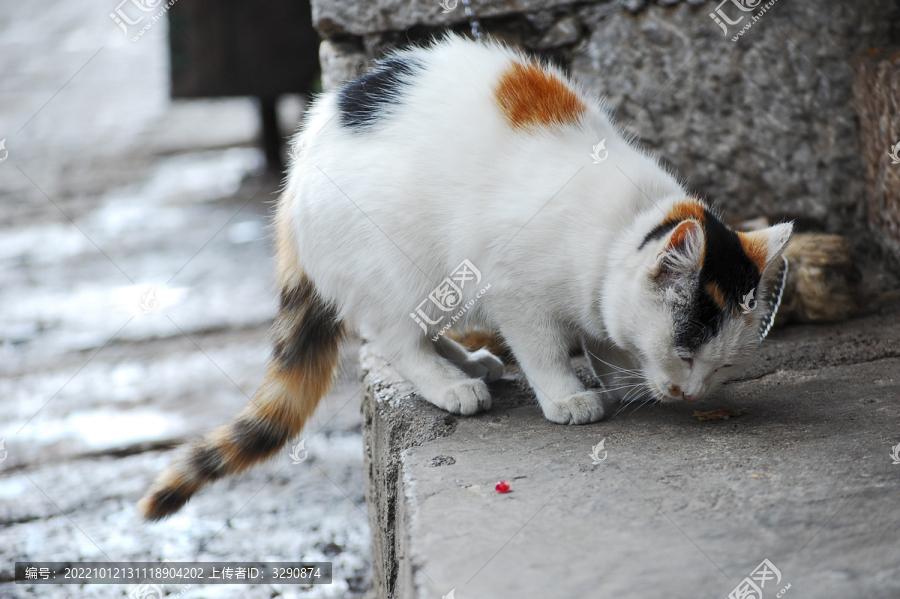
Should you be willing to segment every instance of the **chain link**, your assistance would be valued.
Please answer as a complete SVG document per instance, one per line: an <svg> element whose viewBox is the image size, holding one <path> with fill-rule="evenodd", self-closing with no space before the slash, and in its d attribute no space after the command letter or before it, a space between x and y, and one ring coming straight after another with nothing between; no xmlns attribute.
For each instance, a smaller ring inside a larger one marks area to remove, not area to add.
<svg viewBox="0 0 900 599"><path fill-rule="evenodd" d="M471 0L461 0L464 7L465 13L468 18L472 34L475 39L479 41L485 37L479 21L475 18L475 13L471 6Z"/></svg>
<svg viewBox="0 0 900 599"><path fill-rule="evenodd" d="M770 307L770 313L763 318L761 325L759 343L765 340L775 321L777 313L782 301L783 293L785 289L789 265L787 258L782 254L782 264L779 269L780 283L777 293L769 303Z"/></svg>

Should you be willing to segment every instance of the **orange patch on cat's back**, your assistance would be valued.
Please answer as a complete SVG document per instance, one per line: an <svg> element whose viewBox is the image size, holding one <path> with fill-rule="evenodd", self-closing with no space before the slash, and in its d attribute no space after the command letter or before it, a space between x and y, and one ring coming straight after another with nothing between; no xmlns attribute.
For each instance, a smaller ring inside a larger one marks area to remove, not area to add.
<svg viewBox="0 0 900 599"><path fill-rule="evenodd" d="M764 236L751 233L737 232L740 241L744 251L749 258L757 267L761 274L766 267L768 260L768 250L766 240Z"/></svg>
<svg viewBox="0 0 900 599"><path fill-rule="evenodd" d="M555 126L575 123L585 111L586 107L579 97L562 80L533 63L524 64L515 62L501 77L495 92L495 98L510 126L523 129L535 126Z"/></svg>

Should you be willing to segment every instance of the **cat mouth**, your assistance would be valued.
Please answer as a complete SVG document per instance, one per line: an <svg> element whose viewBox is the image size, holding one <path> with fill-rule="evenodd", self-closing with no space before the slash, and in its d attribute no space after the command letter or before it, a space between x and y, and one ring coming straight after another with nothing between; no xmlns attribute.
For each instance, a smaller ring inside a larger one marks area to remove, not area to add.
<svg viewBox="0 0 900 599"><path fill-rule="evenodd" d="M693 403L700 399L695 395L688 395L683 392L679 386L675 385L670 385L667 392L662 391L660 387L654 383L650 383L650 390L654 397L660 401L667 402L673 402L683 400Z"/></svg>
<svg viewBox="0 0 900 599"><path fill-rule="evenodd" d="M654 398L659 401L666 402L674 401L676 398L672 397L660 390L660 389L656 384L651 381L649 385L649 389Z"/></svg>

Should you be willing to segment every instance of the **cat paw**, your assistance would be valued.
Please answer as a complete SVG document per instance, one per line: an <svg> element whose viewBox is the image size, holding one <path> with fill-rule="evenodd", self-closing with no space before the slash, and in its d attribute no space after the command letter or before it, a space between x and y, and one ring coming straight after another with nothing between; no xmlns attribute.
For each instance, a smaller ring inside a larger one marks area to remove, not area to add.
<svg viewBox="0 0 900 599"><path fill-rule="evenodd" d="M549 401L542 405L545 417L552 422L560 424L585 424L601 420L612 414L613 401L594 391L586 391L571 395L561 400Z"/></svg>
<svg viewBox="0 0 900 599"><path fill-rule="evenodd" d="M491 404L491 398L486 385L482 380L472 379L454 385L446 389L438 406L449 412L465 415L472 415L480 411L490 410Z"/></svg>
<svg viewBox="0 0 900 599"><path fill-rule="evenodd" d="M461 365L461 369L468 375L472 377L481 379L489 383L498 380L502 377L504 366L502 361L491 353L486 349L482 348L474 352L470 355L465 363Z"/></svg>

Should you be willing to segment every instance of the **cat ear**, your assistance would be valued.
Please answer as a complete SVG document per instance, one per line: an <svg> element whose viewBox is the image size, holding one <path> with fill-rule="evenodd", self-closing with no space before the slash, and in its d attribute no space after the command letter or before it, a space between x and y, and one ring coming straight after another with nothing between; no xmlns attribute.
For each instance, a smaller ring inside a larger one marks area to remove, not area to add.
<svg viewBox="0 0 900 599"><path fill-rule="evenodd" d="M657 266L653 276L657 281L665 286L669 285L686 276L691 276L697 273L702 267L705 254L705 238L701 224L693 219L683 220L668 236L657 258Z"/></svg>
<svg viewBox="0 0 900 599"><path fill-rule="evenodd" d="M737 232L746 255L754 262L761 274L780 256L789 241L793 228L793 223L781 223L770 227L752 232Z"/></svg>

